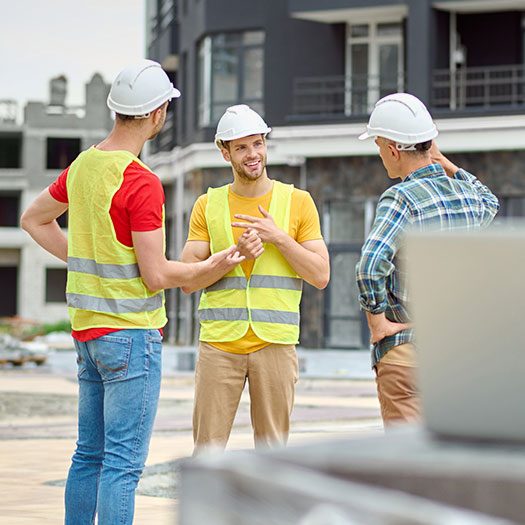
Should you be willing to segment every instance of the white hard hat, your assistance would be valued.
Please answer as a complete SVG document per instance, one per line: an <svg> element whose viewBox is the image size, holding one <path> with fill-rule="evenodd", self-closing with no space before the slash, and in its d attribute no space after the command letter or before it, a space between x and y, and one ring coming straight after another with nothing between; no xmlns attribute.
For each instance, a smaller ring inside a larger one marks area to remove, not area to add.
<svg viewBox="0 0 525 525"><path fill-rule="evenodd" d="M396 93L382 98L376 103L369 120L366 132L359 136L360 141L372 137L383 137L394 141L400 145L416 145L433 139L439 134L430 114L424 104L415 96L405 93Z"/></svg>
<svg viewBox="0 0 525 525"><path fill-rule="evenodd" d="M261 134L265 135L271 131L271 129L257 112L245 104L228 107L219 121L215 137L216 144L220 147L220 141L229 141L248 136L257 134Z"/></svg>
<svg viewBox="0 0 525 525"><path fill-rule="evenodd" d="M137 63L127 67L121 71L113 83L107 99L107 107L119 114L133 116L140 116L148 114L173 98L177 98L182 94L173 85L159 63L145 59Z"/></svg>

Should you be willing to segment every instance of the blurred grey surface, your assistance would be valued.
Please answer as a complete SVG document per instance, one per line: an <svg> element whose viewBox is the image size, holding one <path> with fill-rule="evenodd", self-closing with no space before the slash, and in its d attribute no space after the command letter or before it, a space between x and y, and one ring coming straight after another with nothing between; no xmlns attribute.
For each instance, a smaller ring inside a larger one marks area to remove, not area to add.
<svg viewBox="0 0 525 525"><path fill-rule="evenodd" d="M406 426L384 436L341 440L322 444L308 445L264 453L246 452L203 456L183 463L180 510L180 525L193 525L204 523L211 525L395 525L478 525L522 523L525 516L525 507L522 495L525 488L525 447L437 441L420 428Z"/></svg>

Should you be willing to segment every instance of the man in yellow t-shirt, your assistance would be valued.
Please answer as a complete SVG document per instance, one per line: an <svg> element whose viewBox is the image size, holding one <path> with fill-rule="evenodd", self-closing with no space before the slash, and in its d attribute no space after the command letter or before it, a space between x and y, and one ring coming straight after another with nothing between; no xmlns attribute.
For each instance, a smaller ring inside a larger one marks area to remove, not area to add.
<svg viewBox="0 0 525 525"><path fill-rule="evenodd" d="M224 159L232 165L233 183L224 187L210 190L196 201L190 220L190 232L181 257L184 262L205 260L231 238L246 259L240 265L203 291L199 308L201 327L199 357L197 362L193 427L196 452L209 445L221 447L226 445L244 386L248 379L251 404L251 417L256 446L284 445L287 441L298 370L295 346L299 332L299 303L303 280L322 290L327 285L329 278L329 261L327 248L322 238L317 210L309 193L269 179L266 169L266 135L271 130L260 116L246 105L229 107L218 124L216 142ZM196 289L188 287L182 289L188 293Z"/></svg>

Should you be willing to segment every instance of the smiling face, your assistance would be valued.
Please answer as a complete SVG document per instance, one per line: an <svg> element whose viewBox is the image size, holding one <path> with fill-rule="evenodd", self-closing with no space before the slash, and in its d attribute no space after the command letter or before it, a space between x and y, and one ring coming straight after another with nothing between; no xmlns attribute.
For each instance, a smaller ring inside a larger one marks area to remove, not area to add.
<svg viewBox="0 0 525 525"><path fill-rule="evenodd" d="M233 140L228 142L228 148L222 148L221 151L225 160L231 163L235 175L245 182L251 182L256 181L264 174L266 166L266 143L264 137L260 134L258 134Z"/></svg>

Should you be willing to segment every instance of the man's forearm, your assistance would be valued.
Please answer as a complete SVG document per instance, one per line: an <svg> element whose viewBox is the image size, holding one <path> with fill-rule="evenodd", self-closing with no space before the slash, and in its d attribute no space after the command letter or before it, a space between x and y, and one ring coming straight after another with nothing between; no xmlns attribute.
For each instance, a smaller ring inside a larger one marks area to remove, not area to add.
<svg viewBox="0 0 525 525"><path fill-rule="evenodd" d="M211 264L209 259L204 261L187 263L182 262L168 261L172 264L178 264L188 268L189 271L185 271L184 281L174 286L181 286L184 293L191 293L210 286L219 280L230 271L220 267L215 267Z"/></svg>
<svg viewBox="0 0 525 525"><path fill-rule="evenodd" d="M65 262L67 262L67 253L68 249L67 238L55 220L49 223L40 225L24 223L23 227L38 244L48 252Z"/></svg>
<svg viewBox="0 0 525 525"><path fill-rule="evenodd" d="M311 251L302 246L284 232L274 244L293 269L299 276L310 284L319 289L325 288L328 284L330 271L329 266L329 261L317 253Z"/></svg>

